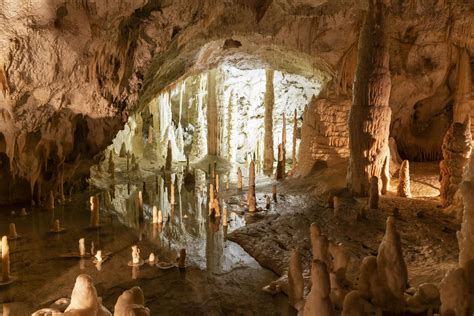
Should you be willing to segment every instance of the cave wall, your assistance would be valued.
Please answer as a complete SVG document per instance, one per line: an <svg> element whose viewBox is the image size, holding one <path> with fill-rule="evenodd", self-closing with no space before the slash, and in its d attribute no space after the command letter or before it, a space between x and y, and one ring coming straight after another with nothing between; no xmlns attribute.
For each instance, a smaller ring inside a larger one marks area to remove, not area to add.
<svg viewBox="0 0 474 316"><path fill-rule="evenodd" d="M211 0L153 0L81 1L47 0L5 0L0 5L0 130L6 142L2 150L8 157L12 179L25 179L32 187L41 178L53 189L57 188L57 174L64 168L68 177L87 175L96 154L111 144L113 137L123 127L132 111L145 108L163 88L190 72L196 73L226 61L247 68L268 67L326 81L333 78L342 92L348 93L352 66L350 50L354 47L366 8L363 2L347 0L309 2L305 1L270 0L262 1L238 0L223 1ZM471 57L474 51L473 12L472 5L465 1L410 1L392 1L392 91L391 104L394 114L392 131L398 140L411 139L403 134L406 127L420 122L411 122L413 105L433 96L446 81L455 53L454 45L467 47ZM418 110L426 120L432 119L430 105L419 105Z"/></svg>

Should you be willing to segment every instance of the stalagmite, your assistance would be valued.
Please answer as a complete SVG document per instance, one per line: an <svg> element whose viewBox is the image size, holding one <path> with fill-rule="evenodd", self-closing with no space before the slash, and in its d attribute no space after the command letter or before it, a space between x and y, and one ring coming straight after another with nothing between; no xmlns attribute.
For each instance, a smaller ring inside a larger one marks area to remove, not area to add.
<svg viewBox="0 0 474 316"><path fill-rule="evenodd" d="M303 299L304 291L304 285L303 274L300 259L300 254L297 249L293 249L291 252L288 271L288 282L289 290L288 294L289 300L290 305L299 310L304 303L304 297Z"/></svg>
<svg viewBox="0 0 474 316"><path fill-rule="evenodd" d="M255 164L253 160L250 162L249 173L247 200L249 211L250 212L255 212L256 210L256 205L255 184Z"/></svg>
<svg viewBox="0 0 474 316"><path fill-rule="evenodd" d="M133 266L139 265L143 262L140 261L142 261L140 257L140 250L137 245L134 245L131 247L132 251L132 258L131 265L135 265Z"/></svg>
<svg viewBox="0 0 474 316"><path fill-rule="evenodd" d="M2 246L1 250L2 254L2 283L5 283L10 281L10 254L7 236L3 236L2 239Z"/></svg>
<svg viewBox="0 0 474 316"><path fill-rule="evenodd" d="M227 207L224 207L223 213L222 224L224 227L228 226L228 211Z"/></svg>
<svg viewBox="0 0 474 316"><path fill-rule="evenodd" d="M173 157L172 154L172 150L171 141L168 141L167 149L167 153L165 166L165 170L167 171L171 171Z"/></svg>
<svg viewBox="0 0 474 316"><path fill-rule="evenodd" d="M25 208L21 208L20 213L19 215L22 216L26 216L29 214L27 213Z"/></svg>
<svg viewBox="0 0 474 316"><path fill-rule="evenodd" d="M277 203L277 188L276 184L273 184L272 187L272 197L275 203L276 201Z"/></svg>
<svg viewBox="0 0 474 316"><path fill-rule="evenodd" d="M178 258L177 259L177 267L181 269L183 269L185 268L186 254L186 248L185 250L184 248L180 250L180 254Z"/></svg>
<svg viewBox="0 0 474 316"><path fill-rule="evenodd" d="M215 184L216 192L219 193L219 184L220 186L219 179L219 174L216 173L215 178Z"/></svg>
<svg viewBox="0 0 474 316"><path fill-rule="evenodd" d="M359 291L356 290L349 292L346 296L344 300L341 316L365 316L367 315L365 309L366 304L369 304L360 296Z"/></svg>
<svg viewBox="0 0 474 316"><path fill-rule="evenodd" d="M470 292L474 294L474 185L473 181L474 169L474 157L472 154L469 171L465 176L465 180L461 183L461 189L463 201L463 212L461 230L457 232L457 237L459 245L459 266L465 270L466 277Z"/></svg>
<svg viewBox="0 0 474 316"><path fill-rule="evenodd" d="M9 232L8 239L11 240L17 239L21 237L21 236L17 234L16 227L15 223L10 223L9 228Z"/></svg>
<svg viewBox="0 0 474 316"><path fill-rule="evenodd" d="M403 161L400 168L399 175L399 183L397 188L397 192L398 196L403 197L411 198L410 182L409 165L409 161L407 160L403 160Z"/></svg>
<svg viewBox="0 0 474 316"><path fill-rule="evenodd" d="M101 263L103 261L102 252L101 250L98 250L96 254L94 256L95 260L97 263ZM91 253L93 252L92 250Z"/></svg>
<svg viewBox="0 0 474 316"><path fill-rule="evenodd" d="M53 191L50 191L49 195L48 196L47 205L46 203L46 208L50 209L54 209L55 207L55 200L54 196Z"/></svg>
<svg viewBox="0 0 474 316"><path fill-rule="evenodd" d="M89 275L82 274L77 277L71 296L71 302L65 311L64 315L85 316L113 316L104 306L102 306L101 301L98 297L97 292L93 284L92 279Z"/></svg>
<svg viewBox="0 0 474 316"><path fill-rule="evenodd" d="M369 202L369 209L372 210L376 210L378 209L379 197L379 181L377 177L376 176L372 176L370 180Z"/></svg>
<svg viewBox="0 0 474 316"><path fill-rule="evenodd" d="M114 316L150 316L150 310L144 306L144 301L145 303L143 292L140 287L136 286L130 289L123 292L119 297L114 307Z"/></svg>
<svg viewBox="0 0 474 316"><path fill-rule="evenodd" d="M56 219L53 224L53 226L51 230L49 231L55 233L59 233L64 231L66 230L65 228L61 228L60 223L61 222L57 219Z"/></svg>
<svg viewBox="0 0 474 316"><path fill-rule="evenodd" d="M407 268L403 256L402 247L399 235L395 227L395 219L390 216L387 219L387 225L384 236L378 250L377 261L377 270L380 283L384 285L384 292L380 293L379 300L379 305L385 311L396 313L403 311L404 305L404 293L407 288L408 278Z"/></svg>
<svg viewBox="0 0 474 316"><path fill-rule="evenodd" d="M332 260L331 272L335 274L338 282L343 283L347 283L346 274L347 268L349 264L350 256L347 250L342 243L335 244L331 242L328 249L331 256Z"/></svg>
<svg viewBox="0 0 474 316"><path fill-rule="evenodd" d="M119 157L124 158L127 156L127 152L126 147L124 142L122 142L119 154Z"/></svg>
<svg viewBox="0 0 474 316"><path fill-rule="evenodd" d="M312 250L312 254L313 260L320 260L324 262L327 266L331 266L331 259L329 253L329 242L326 236L322 234L320 228L315 222L310 225L310 238Z"/></svg>
<svg viewBox="0 0 474 316"><path fill-rule="evenodd" d="M207 123L208 135L207 139L208 155L218 155L218 146L219 142L218 137L219 129L220 129L218 117L218 110L216 96L216 77L217 69L212 69L208 71L208 93L207 116Z"/></svg>
<svg viewBox="0 0 474 316"><path fill-rule="evenodd" d="M79 241L79 255L80 257L84 257L86 254L85 244L85 240L84 238L80 238Z"/></svg>
<svg viewBox="0 0 474 316"><path fill-rule="evenodd" d="M90 227L95 228L99 227L99 201L96 195L90 197L90 208L91 212L90 219Z"/></svg>
<svg viewBox="0 0 474 316"><path fill-rule="evenodd" d="M440 312L442 316L446 315L449 316L459 316L470 315L470 303L469 286L466 280L466 275L463 268L455 268L447 272L440 285L440 297L441 303Z"/></svg>
<svg viewBox="0 0 474 316"><path fill-rule="evenodd" d="M137 195L138 205L138 216L140 221L143 221L144 219L144 209L143 196L142 191L138 191L138 197Z"/></svg>
<svg viewBox="0 0 474 316"><path fill-rule="evenodd" d="M387 8L382 0L370 0L365 22L359 36L358 59L356 74L353 86L353 101L349 118L349 138L350 160L348 172L348 187L354 195L368 196L371 178L375 176L379 178L382 184L381 190L384 195L389 189L390 175L389 171L390 153L388 140L389 136L391 113L389 102L391 83L389 68L389 38L385 19Z"/></svg>
<svg viewBox="0 0 474 316"><path fill-rule="evenodd" d="M276 174L276 179L279 180L283 179L285 175L284 166L284 156L285 154L283 144L279 144L278 149L278 158Z"/></svg>
<svg viewBox="0 0 474 316"><path fill-rule="evenodd" d="M243 186L242 183L243 185L242 176L242 172L240 168L241 167L238 167L237 172L237 187L238 191L241 191Z"/></svg>
<svg viewBox="0 0 474 316"><path fill-rule="evenodd" d="M273 172L273 163L274 159L273 144L273 118L274 96L274 88L273 83L274 71L271 69L266 69L266 87L264 99L264 106L265 108L264 117L264 171L265 175L271 175Z"/></svg>
<svg viewBox="0 0 474 316"><path fill-rule="evenodd" d="M297 146L296 147L297 139L298 126L297 117L297 111L295 108L294 115L293 133L292 152L292 158L293 170L296 166L297 162L297 154L296 150Z"/></svg>
<svg viewBox="0 0 474 316"><path fill-rule="evenodd" d="M313 260L311 270L311 277L312 285L310 293L309 293L303 308L301 312L301 316L310 316L314 315L323 316L332 316L336 315L333 305L330 298L330 282L329 275L326 264L322 261L318 260Z"/></svg>
<svg viewBox="0 0 474 316"><path fill-rule="evenodd" d="M173 180L170 185L170 203L171 205L175 205L176 204L175 195L175 184Z"/></svg>

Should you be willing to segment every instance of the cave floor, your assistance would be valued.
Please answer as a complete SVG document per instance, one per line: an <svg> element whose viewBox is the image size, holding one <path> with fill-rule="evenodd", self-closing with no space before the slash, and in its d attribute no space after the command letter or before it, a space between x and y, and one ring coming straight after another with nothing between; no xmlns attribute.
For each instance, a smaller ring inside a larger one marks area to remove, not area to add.
<svg viewBox="0 0 474 316"><path fill-rule="evenodd" d="M377 249L384 235L386 218L398 210L396 218L396 227L401 237L403 254L408 268L410 286L415 286L427 282L439 283L446 271L457 264L458 252L456 233L460 226L454 215L448 214L438 207L439 201L438 179L439 171L437 163L411 163L411 186L413 198L400 198L395 195L398 180L392 180L390 194L380 197L379 210L370 212L367 220L356 220L357 210L367 205L367 198L353 198L347 194L341 193L341 216L336 218L327 203L327 192L341 187L345 180L345 165L319 170L308 179L289 179L279 184L280 201L272 206L272 211L260 215L258 220L229 234L229 238L238 243L263 266L269 268L279 275L284 275L287 269L290 251L296 246L300 249L304 269L309 269L312 256L309 237L309 225L313 222L318 223L322 230L331 240L344 243L350 252L351 258L347 273L350 282L356 285L360 263L365 256L377 254ZM268 185L257 186L257 191L262 195L271 193L271 189ZM298 201L297 205L290 201Z"/></svg>
<svg viewBox="0 0 474 316"><path fill-rule="evenodd" d="M375 255L385 230L385 219L397 209L396 224L402 240L402 247L409 274L410 287L426 282L439 282L447 270L456 264L458 253L456 235L459 225L453 215L447 214L438 208L438 168L436 163L413 163L411 167L412 199L399 198L392 192L381 198L379 210L371 212L367 220L355 220L356 211L367 204L367 199L341 195L342 217L335 218L324 193L343 186L345 182L345 164L323 169L306 179L290 178L278 183L278 200L266 208L266 196L271 195L273 180L258 175L256 189L259 212L252 215L245 211L246 190L239 192L233 185L229 191L221 190L220 196L230 210L230 221L227 230L208 218L205 193L183 188L176 193L177 205L164 215L171 218L169 222L158 229L151 224L151 206L161 194L150 189L144 195L146 222L140 225L136 218L136 206L133 201L141 182L139 176L128 189L126 184L115 185L114 191L100 190L102 228L98 230L87 229L89 222L88 192L74 195L71 200L57 207L54 212L40 208L31 209L28 216L23 218L9 213L18 212L20 208L11 208L0 214L0 227L7 232L9 222L16 222L18 233L25 237L10 243L12 266L12 274L17 277L16 282L0 290L0 302L13 302L11 309L27 314L40 307L47 306L59 298L69 296L76 276L81 273L90 273L106 307L111 310L122 291L135 285L141 286L145 294L146 305L153 311L165 315L193 314L220 315L294 315L283 293L272 296L263 292L262 288L286 272L290 249L296 246L301 249L304 269L308 269L310 262L309 224L316 221L331 240L344 243L352 255L347 274L352 284L356 284L360 262L366 255ZM187 248L187 268L183 272L177 269L163 270L145 265L134 271L126 265L131 258L130 246L138 244L144 260L152 250L163 261L173 261L179 248ZM60 254L76 251L77 239L85 237L88 250L91 241L106 254L110 254L110 259L103 263L100 272L91 260L61 259ZM68 229L64 234L52 235L47 233L54 216ZM154 177L147 177L146 188L154 188ZM392 180L392 191L396 190L397 180Z"/></svg>

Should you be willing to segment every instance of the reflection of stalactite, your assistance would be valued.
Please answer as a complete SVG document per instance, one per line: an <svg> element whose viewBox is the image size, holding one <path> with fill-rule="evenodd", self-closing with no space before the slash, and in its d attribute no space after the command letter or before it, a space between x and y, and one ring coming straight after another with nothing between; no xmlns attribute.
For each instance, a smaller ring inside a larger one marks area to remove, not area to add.
<svg viewBox="0 0 474 316"><path fill-rule="evenodd" d="M267 176L273 172L273 162L274 158L273 147L273 118L274 96L274 88L273 83L274 71L271 69L266 69L266 87L264 99L264 105L265 109L264 118L264 171Z"/></svg>
<svg viewBox="0 0 474 316"><path fill-rule="evenodd" d="M208 91L207 114L207 119L208 141L207 143L208 155L218 155L218 138L219 130L218 113L216 95L216 69L212 69L208 71Z"/></svg>

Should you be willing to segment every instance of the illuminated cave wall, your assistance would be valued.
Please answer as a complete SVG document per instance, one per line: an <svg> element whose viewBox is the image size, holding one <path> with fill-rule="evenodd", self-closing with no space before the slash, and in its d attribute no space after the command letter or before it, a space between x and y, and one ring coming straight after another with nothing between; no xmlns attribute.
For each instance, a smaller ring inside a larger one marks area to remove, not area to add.
<svg viewBox="0 0 474 316"><path fill-rule="evenodd" d="M187 155L193 163L207 154L207 73L203 72L186 78L171 85L154 98L142 112L132 114L123 130L119 132L109 148L119 155L122 146L139 158L155 159L162 163L166 155L168 140L172 145L173 161L185 161ZM250 155L256 155L257 160L263 160L264 107L263 102L265 91L265 69L243 70L227 65L223 65L218 68L216 76L216 92L220 126L220 156L232 162L241 163L247 161ZM274 71L274 88L275 102L273 112L273 131L275 160L282 139L283 111L286 117L286 158L291 160L293 132L294 113L296 109L299 131L301 128L304 109L314 96L319 94L322 83L302 76ZM298 146L300 136L298 131Z"/></svg>

